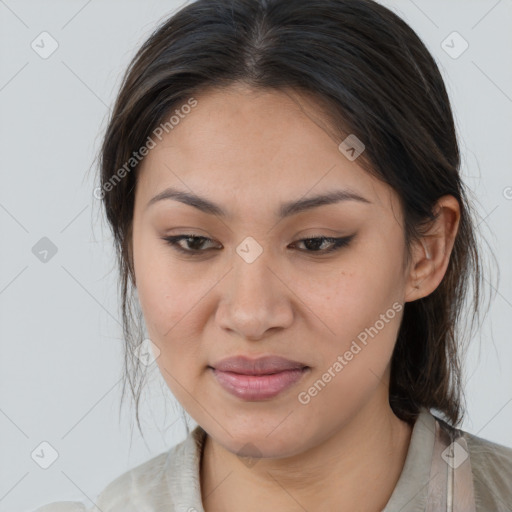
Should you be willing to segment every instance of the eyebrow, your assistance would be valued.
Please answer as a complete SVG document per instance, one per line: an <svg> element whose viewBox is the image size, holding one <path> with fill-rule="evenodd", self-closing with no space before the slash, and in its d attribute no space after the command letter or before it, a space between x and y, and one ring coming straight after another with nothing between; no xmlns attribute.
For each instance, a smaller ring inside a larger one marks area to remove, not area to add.
<svg viewBox="0 0 512 512"><path fill-rule="evenodd" d="M346 189L340 189L321 194L310 198L282 203L277 211L276 216L281 219L318 207L351 200L369 204L372 202L353 191ZM152 198L146 205L146 209L157 202L164 200L174 200L191 206L205 213L225 218L231 217L221 206L205 198L190 192L181 191L170 186Z"/></svg>

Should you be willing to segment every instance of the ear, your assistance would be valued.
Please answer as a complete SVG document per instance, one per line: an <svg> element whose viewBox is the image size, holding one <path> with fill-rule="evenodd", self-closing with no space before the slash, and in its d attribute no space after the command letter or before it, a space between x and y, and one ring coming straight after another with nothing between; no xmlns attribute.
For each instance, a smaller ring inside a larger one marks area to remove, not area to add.
<svg viewBox="0 0 512 512"><path fill-rule="evenodd" d="M456 198L450 195L445 195L438 200L434 208L436 217L428 231L419 242L415 242L412 251L413 256L410 264L406 286L405 303L427 296L437 288L445 274L458 230L460 218L460 207Z"/></svg>

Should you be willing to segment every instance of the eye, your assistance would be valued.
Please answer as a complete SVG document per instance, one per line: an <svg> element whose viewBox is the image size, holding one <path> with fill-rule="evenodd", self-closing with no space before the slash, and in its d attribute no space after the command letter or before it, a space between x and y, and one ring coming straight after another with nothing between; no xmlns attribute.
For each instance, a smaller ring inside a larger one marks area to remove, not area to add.
<svg viewBox="0 0 512 512"><path fill-rule="evenodd" d="M325 237L320 235L308 238L302 239L291 245L304 243L305 248L308 246L314 249L305 251L306 252L311 252L315 253L324 254L330 253L338 250L349 245L349 244L355 235L351 235L346 237ZM326 247L327 244L327 248L318 250L321 246Z"/></svg>
<svg viewBox="0 0 512 512"><path fill-rule="evenodd" d="M179 252L184 253L191 256L195 256L201 253L206 251L199 249L204 243L204 241L213 241L206 237L199 236L195 236L190 234L185 234L181 235L177 235L162 238L175 249ZM184 241L187 246L191 245L193 249L185 248L179 243Z"/></svg>
<svg viewBox="0 0 512 512"><path fill-rule="evenodd" d="M331 237L317 236L301 239L290 245L293 246L304 243L305 247L312 247L312 250L306 249L301 249L300 252L324 254L331 253L349 245L355 234L345 237ZM175 250L192 257L198 256L207 251L203 249L205 242L213 242L210 238L188 234L183 234L161 238L165 241ZM180 245L182 241L187 246Z"/></svg>

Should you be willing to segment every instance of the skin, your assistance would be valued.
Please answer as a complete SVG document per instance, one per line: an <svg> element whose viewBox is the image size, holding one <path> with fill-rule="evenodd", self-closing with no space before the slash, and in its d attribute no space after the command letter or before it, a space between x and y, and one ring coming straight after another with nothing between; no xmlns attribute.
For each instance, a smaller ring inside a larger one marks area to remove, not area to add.
<svg viewBox="0 0 512 512"><path fill-rule="evenodd" d="M390 408L388 396L390 362L403 311L399 311L306 406L298 402L298 393L311 387L364 330L372 325L396 303L401 305L434 292L445 274L459 221L459 203L450 195L438 200L439 217L421 244L414 244L411 263L405 266L402 216L396 192L348 160L318 121L318 108L304 95L232 86L226 89L206 91L195 97L199 104L147 154L139 171L134 210L132 247L137 291L150 338L161 352L156 361L168 386L187 412L208 433L201 464L201 489L205 512L262 511L261 496L265 496L265 509L286 512L323 510L380 511L390 498L402 470L411 437L411 426L399 419ZM276 397L263 401L249 401L234 397L221 388L207 366L232 355L280 355L311 367L301 381ZM279 221L275 214L280 203L348 187L370 202L347 201L321 206ZM169 185L210 199L228 211L230 218L206 214L189 205L169 199L146 204ZM299 240L309 237L356 235L349 245L324 256ZM195 245L180 241L182 248L206 251L194 259L176 251L161 237L180 234L206 237L211 240ZM250 264L235 249L250 235L264 251Z"/></svg>

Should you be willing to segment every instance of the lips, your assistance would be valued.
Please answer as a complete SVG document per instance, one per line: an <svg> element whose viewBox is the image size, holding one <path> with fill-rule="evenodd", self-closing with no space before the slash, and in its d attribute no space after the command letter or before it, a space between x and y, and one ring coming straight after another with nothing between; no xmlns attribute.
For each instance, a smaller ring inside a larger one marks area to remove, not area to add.
<svg viewBox="0 0 512 512"><path fill-rule="evenodd" d="M308 366L304 364L296 361L289 360L278 356L267 356L256 359L252 359L242 356L237 356L221 360L216 364L212 365L215 370L226 372L231 372L246 375L267 375L281 372L289 370L300 370Z"/></svg>
<svg viewBox="0 0 512 512"><path fill-rule="evenodd" d="M236 397L244 400L253 401L271 399L298 382L311 369L302 363L277 356L269 356L253 359L242 356L238 356L222 360L210 368L216 380L223 389Z"/></svg>

